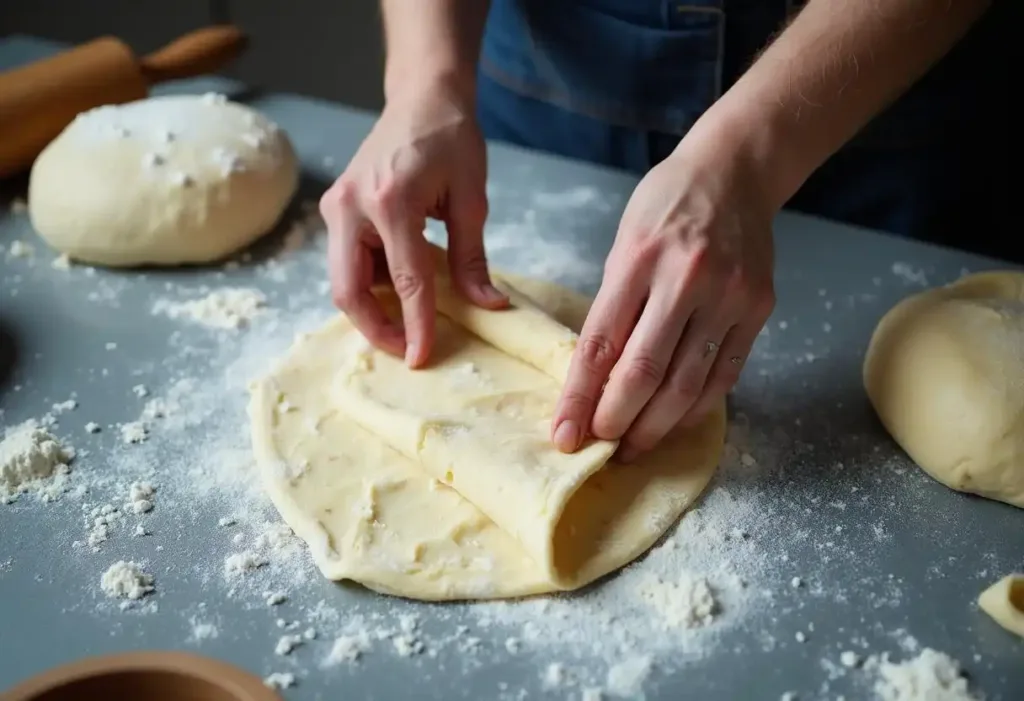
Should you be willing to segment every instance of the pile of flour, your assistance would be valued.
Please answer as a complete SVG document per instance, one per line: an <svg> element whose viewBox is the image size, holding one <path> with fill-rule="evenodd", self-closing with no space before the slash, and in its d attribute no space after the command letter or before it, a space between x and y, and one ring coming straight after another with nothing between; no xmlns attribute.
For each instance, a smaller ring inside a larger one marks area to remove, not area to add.
<svg viewBox="0 0 1024 701"><path fill-rule="evenodd" d="M28 492L35 492L45 501L50 501L65 491L70 468L68 464L74 458L74 450L65 446L35 420L30 419L18 425L5 429L0 444L0 502L10 503L17 499L19 495Z"/></svg>

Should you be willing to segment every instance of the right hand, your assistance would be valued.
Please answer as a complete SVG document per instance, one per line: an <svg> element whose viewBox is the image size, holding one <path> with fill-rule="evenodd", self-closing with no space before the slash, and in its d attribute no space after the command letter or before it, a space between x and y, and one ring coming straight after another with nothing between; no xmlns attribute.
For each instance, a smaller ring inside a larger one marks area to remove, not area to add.
<svg viewBox="0 0 1024 701"><path fill-rule="evenodd" d="M320 209L328 228L328 263L333 301L375 347L404 358L409 367L419 367L428 359L434 339L435 302L433 265L430 247L423 235L427 217L445 221L448 234L448 265L455 288L473 303L486 308L501 308L508 299L490 283L483 243L483 227L487 214L485 145L470 104L448 91L437 88L390 101L344 172L320 199ZM375 259L382 251L393 287L401 301L403 325L393 323L371 291L375 281Z"/></svg>

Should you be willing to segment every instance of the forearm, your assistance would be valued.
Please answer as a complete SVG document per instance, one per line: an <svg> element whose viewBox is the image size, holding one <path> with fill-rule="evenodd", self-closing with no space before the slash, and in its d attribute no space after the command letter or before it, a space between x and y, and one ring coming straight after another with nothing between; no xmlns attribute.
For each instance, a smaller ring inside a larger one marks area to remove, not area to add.
<svg viewBox="0 0 1024 701"><path fill-rule="evenodd" d="M382 0L381 5L387 51L385 78L385 97L389 100L395 96L411 90L431 90L438 85L444 85L469 101L473 100L475 92L475 74L489 2L481 0Z"/></svg>
<svg viewBox="0 0 1024 701"><path fill-rule="evenodd" d="M735 85L710 110L701 121L712 123L717 137L740 144L747 158L764 171L769 202L780 207L826 159L854 136L865 124L912 85L959 40L988 7L991 0L811 0L799 15Z"/></svg>

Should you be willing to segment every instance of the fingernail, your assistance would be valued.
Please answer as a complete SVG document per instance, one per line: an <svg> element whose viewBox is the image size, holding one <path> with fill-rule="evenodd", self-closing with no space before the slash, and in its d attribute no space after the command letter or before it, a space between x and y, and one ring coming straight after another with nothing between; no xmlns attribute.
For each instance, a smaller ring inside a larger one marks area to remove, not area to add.
<svg viewBox="0 0 1024 701"><path fill-rule="evenodd" d="M480 287L481 292L485 300L490 303L501 303L506 301L506 296L493 286L494 285L486 284Z"/></svg>
<svg viewBox="0 0 1024 701"><path fill-rule="evenodd" d="M413 366L418 358L418 344L409 341L406 346L405 357L405 363L409 366Z"/></svg>
<svg viewBox="0 0 1024 701"><path fill-rule="evenodd" d="M553 439L554 444L560 451L568 453L574 452L578 448L580 440L580 431L576 422L570 419L566 419L559 424L555 431Z"/></svg>

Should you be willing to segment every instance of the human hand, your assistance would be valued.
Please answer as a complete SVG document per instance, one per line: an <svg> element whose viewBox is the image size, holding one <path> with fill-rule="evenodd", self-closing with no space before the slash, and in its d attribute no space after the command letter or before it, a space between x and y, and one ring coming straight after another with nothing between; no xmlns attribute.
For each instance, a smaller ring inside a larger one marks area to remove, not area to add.
<svg viewBox="0 0 1024 701"><path fill-rule="evenodd" d="M561 451L574 452L588 433L600 439L621 440L620 454L626 461L655 446L677 423L696 424L734 385L757 336L774 307L772 219L776 209L761 192L758 179L740 160L730 161L712 139L686 138L670 157L655 167L643 178L629 201L607 262L601 287L586 321L552 423L552 440Z"/></svg>
<svg viewBox="0 0 1024 701"><path fill-rule="evenodd" d="M486 216L486 153L483 139L473 117L472 107L454 93L434 86L429 90L391 100L340 178L322 196L319 207L328 227L328 265L333 300L374 346L403 357L412 368L422 365L429 356L434 336L435 302L432 256L423 234L427 216L444 221L448 232L448 262L453 285L471 301L486 308L500 308L508 299L490 283L481 234ZM390 281L401 301L403 325L391 321L372 292L382 251Z"/></svg>

